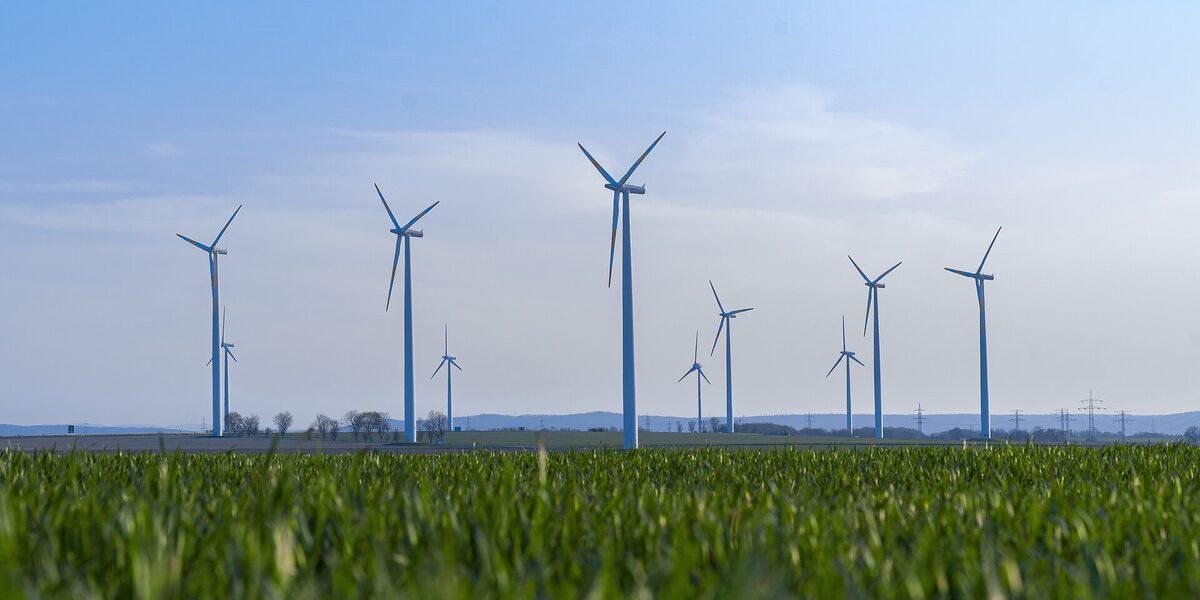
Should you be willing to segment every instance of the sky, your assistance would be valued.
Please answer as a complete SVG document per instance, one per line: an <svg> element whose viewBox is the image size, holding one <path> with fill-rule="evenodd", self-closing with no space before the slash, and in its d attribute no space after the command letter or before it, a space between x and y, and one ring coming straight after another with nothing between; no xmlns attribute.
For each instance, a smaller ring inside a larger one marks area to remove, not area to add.
<svg viewBox="0 0 1200 600"><path fill-rule="evenodd" d="M464 371L454 379L456 414L620 411L620 291L606 287L611 195L575 144L581 141L609 171L622 172L662 130L668 133L631 180L648 188L632 205L638 412L692 415L695 386L676 381L691 365L696 334L706 372L705 416L724 415L724 343L709 357L718 320L710 279L726 305L756 308L735 321L733 351L736 415L843 411L843 381L824 375L837 358L844 315L849 345L870 365L871 338L862 336L866 290L846 255L874 275L902 260L880 297L883 409L890 414L978 411L978 310L971 283L942 267L974 270L997 227L1004 226L988 263L987 312L993 424L1000 427L1009 413L1076 409L1092 389L1110 412L1161 413L1196 409L1200 327L1192 308L1200 199L1200 39L1194 33L1200 5L1181 2L878 3L833 1L744 3L282 3L7 3L0 10L0 419L12 423L198 424L211 416L208 261L175 233L210 241L236 206L245 206L222 240L221 291L238 362L231 371L232 410L269 416L290 409L300 422L353 409L402 413L402 310L384 311L394 238L372 185L378 183L402 221L438 200L413 248L417 415L444 408L444 378L430 379L442 352L443 326ZM854 371L855 413L871 411L871 369Z"/></svg>

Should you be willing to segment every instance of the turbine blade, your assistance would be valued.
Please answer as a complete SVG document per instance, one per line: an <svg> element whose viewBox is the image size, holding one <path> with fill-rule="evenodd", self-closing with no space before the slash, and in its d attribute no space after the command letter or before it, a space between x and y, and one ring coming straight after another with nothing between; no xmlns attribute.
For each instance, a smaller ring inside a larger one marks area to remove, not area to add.
<svg viewBox="0 0 1200 600"><path fill-rule="evenodd" d="M835 363L827 373L826 378L836 369L846 355L839 354L839 357Z"/></svg>
<svg viewBox="0 0 1200 600"><path fill-rule="evenodd" d="M719 326L710 355L711 356L715 353L715 349L718 342L726 320L728 317L722 316L719 323Z"/></svg>
<svg viewBox="0 0 1200 600"><path fill-rule="evenodd" d="M238 362L235 355L234 354L231 350L226 349L226 351L229 355L234 361L235 363Z"/></svg>
<svg viewBox="0 0 1200 600"><path fill-rule="evenodd" d="M221 328L220 343L223 347L225 344L225 336L224 338L225 331L226 313L226 309L223 305L222 309Z"/></svg>
<svg viewBox="0 0 1200 600"><path fill-rule="evenodd" d="M699 375L708 383L711 385L711 381L709 381L707 377L702 370L701 368L700 370L698 370Z"/></svg>
<svg viewBox="0 0 1200 600"><path fill-rule="evenodd" d="M882 274L875 279L872 283L877 283L902 264L902 260L892 267L887 270Z"/></svg>
<svg viewBox="0 0 1200 600"><path fill-rule="evenodd" d="M443 357L443 359L439 364L431 376L431 379L436 376L442 367L447 361Z"/></svg>
<svg viewBox="0 0 1200 600"><path fill-rule="evenodd" d="M448 324L444 324L444 354L448 355Z"/></svg>
<svg viewBox="0 0 1200 600"><path fill-rule="evenodd" d="M846 345L845 322L845 318L843 314L842 319L842 333L843 351L846 351Z"/></svg>
<svg viewBox="0 0 1200 600"><path fill-rule="evenodd" d="M997 231L988 247L982 260L977 271L977 275L981 273L985 263L996 240L999 234L1002 227L997 229Z"/></svg>
<svg viewBox="0 0 1200 600"><path fill-rule="evenodd" d="M450 364L461 371L464 370L459 366L455 360L450 360Z"/></svg>
<svg viewBox="0 0 1200 600"><path fill-rule="evenodd" d="M610 256L608 278L608 287L611 287L611 281L614 263L615 251L615 241L617 234L619 211L619 205L620 193L614 190L613 205L612 231L610 243Z"/></svg>
<svg viewBox="0 0 1200 600"><path fill-rule="evenodd" d="M400 229L403 231L406 231L410 228L420 219L428 213L435 207L440 203L440 201L436 201L412 219Z"/></svg>
<svg viewBox="0 0 1200 600"><path fill-rule="evenodd" d="M871 281L857 264L852 257L848 255L848 257L857 271L864 280L866 282L870 283Z"/></svg>
<svg viewBox="0 0 1200 600"><path fill-rule="evenodd" d="M391 220L396 228L400 230L400 226L398 222L386 201L379 187L376 182L375 188Z"/></svg>
<svg viewBox="0 0 1200 600"><path fill-rule="evenodd" d="M642 162L650 152L665 135L667 131L663 131L629 169L621 179L617 183L618 187L625 184L636 169Z"/></svg>
<svg viewBox="0 0 1200 600"><path fill-rule="evenodd" d="M731 316L734 315L754 310L754 307L749 307L751 308L747 308L737 309L729 313Z"/></svg>
<svg viewBox="0 0 1200 600"><path fill-rule="evenodd" d="M585 149L580 142L578 145L588 159L599 172L610 184L617 185L617 183L586 149Z"/></svg>
<svg viewBox="0 0 1200 600"><path fill-rule="evenodd" d="M952 273L961 275L966 277L975 278L977 274L973 273L967 272L960 270L947 267L943 269Z"/></svg>
<svg viewBox="0 0 1200 600"><path fill-rule="evenodd" d="M863 335L865 336L867 331L867 327L869 320L873 295L875 291L875 287L869 287L869 292L867 301L866 314L864 320L864 330Z"/></svg>
<svg viewBox="0 0 1200 600"><path fill-rule="evenodd" d="M405 236L397 234L397 238L389 286L387 303L385 306L385 313L390 307L390 299L393 290L395 277L398 265L398 261L400 256L401 248Z"/></svg>
<svg viewBox="0 0 1200 600"><path fill-rule="evenodd" d="M207 252L211 252L211 248L181 234L175 234L180 238L187 242L192 244L197 247Z"/></svg>
<svg viewBox="0 0 1200 600"><path fill-rule="evenodd" d="M214 249L216 247L219 241L242 207L242 205L240 205L234 212L224 226L220 231L216 238L211 245Z"/></svg>
<svg viewBox="0 0 1200 600"><path fill-rule="evenodd" d="M855 357L850 355L850 359L864 367L866 366L864 363Z"/></svg>
<svg viewBox="0 0 1200 600"><path fill-rule="evenodd" d="M721 302L720 301L714 286L710 279L710 287L713 292L719 308L721 313L724 314L725 310Z"/></svg>
<svg viewBox="0 0 1200 600"><path fill-rule="evenodd" d="M696 370L694 366L686 372L681 376L677 382L681 382L689 375L694 371Z"/></svg>
<svg viewBox="0 0 1200 600"><path fill-rule="evenodd" d="M694 363L698 363L698 330L697 330L695 338L694 355Z"/></svg>
<svg viewBox="0 0 1200 600"><path fill-rule="evenodd" d="M210 366L212 362L212 358L210 357L206 363L205 365L206 367Z"/></svg>

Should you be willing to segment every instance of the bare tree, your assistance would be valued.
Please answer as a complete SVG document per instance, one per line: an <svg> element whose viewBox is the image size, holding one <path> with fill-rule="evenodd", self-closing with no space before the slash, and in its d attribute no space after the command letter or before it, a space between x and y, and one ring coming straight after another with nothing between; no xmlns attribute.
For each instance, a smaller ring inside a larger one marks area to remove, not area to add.
<svg viewBox="0 0 1200 600"><path fill-rule="evenodd" d="M711 417L709 421L709 427L708 431L714 433L719 432L720 422L719 418L715 417Z"/></svg>
<svg viewBox="0 0 1200 600"><path fill-rule="evenodd" d="M376 411L371 411L363 413L364 423L364 428L367 433L368 440L372 432L378 433L381 443L384 439L384 435L390 430L389 415L388 413Z"/></svg>
<svg viewBox="0 0 1200 600"><path fill-rule="evenodd" d="M444 436L448 429L448 419L445 414L437 411L430 411L423 423L423 428L432 441L441 442L444 440Z"/></svg>
<svg viewBox="0 0 1200 600"><path fill-rule="evenodd" d="M252 414L244 418L244 424L243 429L246 434L250 436L256 436L260 431L260 419L256 414Z"/></svg>
<svg viewBox="0 0 1200 600"><path fill-rule="evenodd" d="M689 420L688 419L687 426L689 433L694 433L696 429L696 425L695 421Z"/></svg>
<svg viewBox="0 0 1200 600"><path fill-rule="evenodd" d="M681 422L677 420L676 423L676 429L677 433L681 433L683 430L683 426Z"/></svg>
<svg viewBox="0 0 1200 600"><path fill-rule="evenodd" d="M343 423L350 428L355 440L359 440L360 435L363 431L366 420L364 419L365 414L354 410L346 411L343 417Z"/></svg>
<svg viewBox="0 0 1200 600"><path fill-rule="evenodd" d="M238 412L229 412L225 417L225 431L231 434L237 435L241 435L243 424L243 418Z"/></svg>
<svg viewBox="0 0 1200 600"><path fill-rule="evenodd" d="M316 429L322 440L331 439L336 440L338 427L338 422L337 420L322 413L316 416L312 427Z"/></svg>
<svg viewBox="0 0 1200 600"><path fill-rule="evenodd" d="M285 435L292 425L294 420L292 414L287 411L278 413L274 418L273 421L281 437Z"/></svg>

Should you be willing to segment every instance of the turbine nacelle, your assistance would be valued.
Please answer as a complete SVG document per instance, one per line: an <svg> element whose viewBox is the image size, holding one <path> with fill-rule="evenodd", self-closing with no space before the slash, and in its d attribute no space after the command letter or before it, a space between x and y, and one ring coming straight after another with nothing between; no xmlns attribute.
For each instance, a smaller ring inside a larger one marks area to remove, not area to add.
<svg viewBox="0 0 1200 600"><path fill-rule="evenodd" d="M633 194L646 194L645 185L640 186L628 184L620 185L614 183L610 183L603 186L606 188L616 192L621 192Z"/></svg>
<svg viewBox="0 0 1200 600"><path fill-rule="evenodd" d="M985 274L977 272L973 273L956 269L948 268L943 268L951 273L958 274L962 276L978 280L989 281L994 280L994 276L989 274Z"/></svg>
<svg viewBox="0 0 1200 600"><path fill-rule="evenodd" d="M389 231L397 235L402 235L410 237L423 238L423 230L410 230L392 229Z"/></svg>
<svg viewBox="0 0 1200 600"><path fill-rule="evenodd" d="M212 248L212 253L219 255L226 255L228 254L227 250L219 248Z"/></svg>

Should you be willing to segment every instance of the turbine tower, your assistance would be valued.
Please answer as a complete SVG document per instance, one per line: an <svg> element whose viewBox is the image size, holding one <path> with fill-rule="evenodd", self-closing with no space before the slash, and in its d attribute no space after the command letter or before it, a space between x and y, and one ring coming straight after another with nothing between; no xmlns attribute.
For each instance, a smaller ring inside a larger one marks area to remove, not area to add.
<svg viewBox="0 0 1200 600"><path fill-rule="evenodd" d="M874 336L873 352L875 428L875 437L879 439L883 437L881 387L878 295L878 290L884 288L885 284L881 283L883 278L903 263L898 263L874 279L868 278L852 257L848 256L857 271L863 279L869 290L867 301L866 315L864 321L864 336L866 335L867 325L871 320L872 304L874 304L874 313L873 328Z"/></svg>
<svg viewBox="0 0 1200 600"><path fill-rule="evenodd" d="M752 310L754 308L744 308L726 311L720 301L714 286L710 279L710 285L719 308L719 326L710 356L714 353L718 340L719 342L723 328L725 332L726 348L726 377L727 399L727 433L735 433L733 414L732 371L731 348L731 339L732 321L738 314Z"/></svg>
<svg viewBox="0 0 1200 600"><path fill-rule="evenodd" d="M395 250L385 312L390 308L390 300L402 246L404 250L404 395L405 430L406 440L410 443L416 443L413 368L412 311L412 294L410 248L412 238L423 238L423 231L410 229L415 223L441 202L434 203L403 225L399 224L376 183L375 188L394 226L390 231L396 235Z"/></svg>
<svg viewBox="0 0 1200 600"><path fill-rule="evenodd" d="M946 267L945 270L974 280L977 296L979 311L980 367L981 436L986 439L991 439L989 403L987 355L985 309L985 282L995 279L993 275L982 273L983 267L1002 228L998 228L977 270L973 273Z"/></svg>
<svg viewBox="0 0 1200 600"><path fill-rule="evenodd" d="M852 418L851 389L851 361L855 362L865 367L865 365L856 357L854 352L848 351L846 346L845 321L843 315L842 322L842 349L837 360L826 376L828 378L841 362L845 359L846 419L846 427L849 436L853 437Z"/></svg>
<svg viewBox="0 0 1200 600"><path fill-rule="evenodd" d="M431 376L431 380L439 372L443 365L447 365L447 405L447 426L450 431L453 431L452 387L452 368L458 368L461 372L461 368L457 363L455 357L448 354L448 324L445 329L444 352L442 356L442 360Z"/></svg>
<svg viewBox="0 0 1200 600"><path fill-rule="evenodd" d="M224 397L223 426L227 426L228 421L230 401L229 382L229 359L231 358L237 363L237 359L233 354L231 349L236 346L232 343L225 342L225 309L223 306L221 320L221 340L220 345L223 351L224 361ZM213 361L210 357L209 364Z"/></svg>
<svg viewBox="0 0 1200 600"><path fill-rule="evenodd" d="M706 382L711 383L703 372L702 366L698 361L698 330L696 334L694 353L694 361L691 367L677 382L683 382L681 381L694 371L697 375L697 430L702 431L702 404L701 377Z"/></svg>
<svg viewBox="0 0 1200 600"><path fill-rule="evenodd" d="M613 192L613 212L608 283L610 288L613 266L618 220L621 216L622 244L622 331L623 415L624 449L638 448L638 436L635 389L633 322L632 267L629 194L645 194L645 187L627 184L629 178L665 134L664 130L619 180L615 180L580 143L579 148L607 182L604 187Z"/></svg>
<svg viewBox="0 0 1200 600"><path fill-rule="evenodd" d="M208 256L210 271L210 281L212 301L212 332L211 353L212 381L212 407L213 427L212 432L214 437L220 437L223 424L220 420L220 384L221 380L220 371L220 312L218 262L218 256L227 254L226 250L216 247L219 241L241 208L240 204L210 245L205 245L187 237L177 233L178 237L204 251Z"/></svg>

